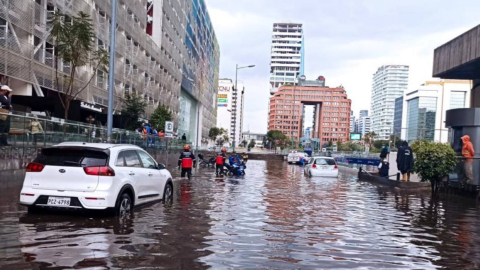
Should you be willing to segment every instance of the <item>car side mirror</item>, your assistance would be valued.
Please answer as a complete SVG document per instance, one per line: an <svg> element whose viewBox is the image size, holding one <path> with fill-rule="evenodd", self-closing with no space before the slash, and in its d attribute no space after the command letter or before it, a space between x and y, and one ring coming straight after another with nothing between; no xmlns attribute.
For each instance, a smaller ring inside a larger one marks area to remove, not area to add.
<svg viewBox="0 0 480 270"><path fill-rule="evenodd" d="M158 170L161 170L166 169L166 166L163 164L158 164L157 167Z"/></svg>

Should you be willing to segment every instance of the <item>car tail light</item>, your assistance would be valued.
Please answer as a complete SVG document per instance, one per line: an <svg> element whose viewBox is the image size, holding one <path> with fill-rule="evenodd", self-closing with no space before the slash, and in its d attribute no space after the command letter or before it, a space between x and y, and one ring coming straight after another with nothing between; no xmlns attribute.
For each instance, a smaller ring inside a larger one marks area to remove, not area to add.
<svg viewBox="0 0 480 270"><path fill-rule="evenodd" d="M115 173L113 169L107 166L102 166L104 167L84 167L84 170L87 175L108 176L115 176Z"/></svg>
<svg viewBox="0 0 480 270"><path fill-rule="evenodd" d="M28 193L21 193L22 196L36 196L34 194Z"/></svg>
<svg viewBox="0 0 480 270"><path fill-rule="evenodd" d="M338 167L336 164L334 167L335 170L339 168Z"/></svg>
<svg viewBox="0 0 480 270"><path fill-rule="evenodd" d="M317 167L315 163L314 165L313 163L312 168L316 169L316 167Z"/></svg>
<svg viewBox="0 0 480 270"><path fill-rule="evenodd" d="M40 172L44 169L45 165L37 163L31 163L27 166L26 171L29 172Z"/></svg>

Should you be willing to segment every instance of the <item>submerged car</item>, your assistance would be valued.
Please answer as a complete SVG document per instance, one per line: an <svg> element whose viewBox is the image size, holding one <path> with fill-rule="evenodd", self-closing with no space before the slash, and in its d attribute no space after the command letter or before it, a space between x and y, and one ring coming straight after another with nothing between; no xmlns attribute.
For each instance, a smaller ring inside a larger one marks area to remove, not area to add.
<svg viewBox="0 0 480 270"><path fill-rule="evenodd" d="M304 169L304 173L309 176L335 177L338 177L338 166L334 158L328 157L313 157L305 167Z"/></svg>
<svg viewBox="0 0 480 270"><path fill-rule="evenodd" d="M173 187L172 176L163 164L159 164L145 151L139 147L132 145L124 145L85 143L62 143L53 147L43 149L34 161L27 166L23 187L20 196L20 204L27 206L30 212L43 208L101 210L110 209L117 215L124 215L130 213L134 207L145 203L162 200L171 203L173 196Z"/></svg>

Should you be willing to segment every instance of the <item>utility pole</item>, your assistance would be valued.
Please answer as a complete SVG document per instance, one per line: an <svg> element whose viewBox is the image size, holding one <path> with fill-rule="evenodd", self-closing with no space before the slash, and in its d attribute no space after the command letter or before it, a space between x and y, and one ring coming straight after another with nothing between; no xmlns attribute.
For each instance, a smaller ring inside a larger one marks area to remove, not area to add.
<svg viewBox="0 0 480 270"><path fill-rule="evenodd" d="M237 116L237 103L235 106L235 110L233 110L234 118L233 137L233 143L232 145L233 147L232 151L235 151L236 138L236 134ZM251 65L242 67L238 67L238 64L236 64L236 70L235 81L234 92L238 93L237 84L238 74L238 70L240 69L247 68L251 68L255 67L255 65ZM235 96L235 101L239 100L238 99L238 94L236 98ZM232 94L232 100L233 98L233 92Z"/></svg>
<svg viewBox="0 0 480 270"><path fill-rule="evenodd" d="M109 79L108 98L107 121L107 142L110 143L112 142L113 115L114 91L114 79L115 57L115 51L116 29L116 22L117 4L117 0L111 0L112 10L112 14L110 30L111 34L110 39L110 48L109 71Z"/></svg>

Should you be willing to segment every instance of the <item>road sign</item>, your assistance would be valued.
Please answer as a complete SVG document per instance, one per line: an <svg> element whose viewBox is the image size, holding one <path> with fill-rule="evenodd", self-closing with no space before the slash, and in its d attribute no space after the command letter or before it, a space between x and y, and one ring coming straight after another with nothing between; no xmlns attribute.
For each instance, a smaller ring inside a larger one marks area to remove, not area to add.
<svg viewBox="0 0 480 270"><path fill-rule="evenodd" d="M322 152L326 153L325 152L328 150L326 148L322 148Z"/></svg>
<svg viewBox="0 0 480 270"><path fill-rule="evenodd" d="M171 133L165 133L164 137L167 138L173 138L173 134Z"/></svg>
<svg viewBox="0 0 480 270"><path fill-rule="evenodd" d="M337 152L338 148L337 150L337 147L333 147L333 152Z"/></svg>
<svg viewBox="0 0 480 270"><path fill-rule="evenodd" d="M169 121L166 121L165 124L165 133L173 133L174 129L174 123Z"/></svg>

